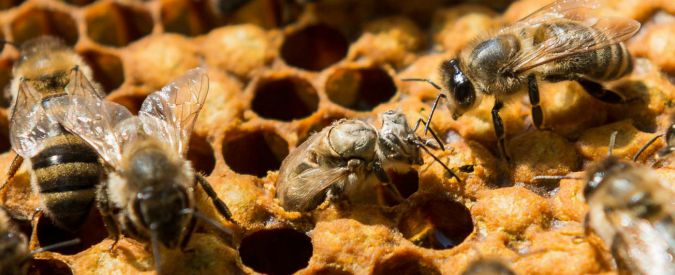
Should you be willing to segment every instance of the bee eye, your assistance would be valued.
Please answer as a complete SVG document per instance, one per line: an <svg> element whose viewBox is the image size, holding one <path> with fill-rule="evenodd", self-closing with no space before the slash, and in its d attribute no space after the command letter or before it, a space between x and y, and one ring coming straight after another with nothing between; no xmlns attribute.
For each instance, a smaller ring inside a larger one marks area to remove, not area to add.
<svg viewBox="0 0 675 275"><path fill-rule="evenodd" d="M456 59L453 59L448 61L443 64L445 68L444 71L448 74L445 78L447 82L447 86L450 90L452 96L457 103L461 106L467 107L472 105L475 101L476 96L473 84L472 83L461 69L459 63Z"/></svg>

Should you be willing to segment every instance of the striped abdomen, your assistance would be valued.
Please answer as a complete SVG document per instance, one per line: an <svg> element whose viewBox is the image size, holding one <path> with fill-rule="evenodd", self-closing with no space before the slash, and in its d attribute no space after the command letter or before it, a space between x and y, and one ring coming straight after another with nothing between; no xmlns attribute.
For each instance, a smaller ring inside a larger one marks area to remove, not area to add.
<svg viewBox="0 0 675 275"><path fill-rule="evenodd" d="M631 72L633 67L632 61L632 57L623 43L616 43L596 50L575 54L558 59L543 67L542 73L545 78L551 80L572 80L581 77L587 78L593 80L611 80L619 78ZM606 38L605 34L591 27L585 26L573 21L560 21L548 24L543 24L534 31L533 36L533 43L535 46L543 41L552 37L556 37L563 40L562 43L568 43L572 45L587 44L582 41L598 40ZM568 51L574 51L574 47L569 47ZM570 41L563 41L566 39Z"/></svg>
<svg viewBox="0 0 675 275"><path fill-rule="evenodd" d="M95 197L95 186L99 183L102 170L97 153L81 139L69 133L47 139L43 150L31 158L33 187L39 191L43 209L55 224L65 229L73 231L79 228L88 214Z"/></svg>

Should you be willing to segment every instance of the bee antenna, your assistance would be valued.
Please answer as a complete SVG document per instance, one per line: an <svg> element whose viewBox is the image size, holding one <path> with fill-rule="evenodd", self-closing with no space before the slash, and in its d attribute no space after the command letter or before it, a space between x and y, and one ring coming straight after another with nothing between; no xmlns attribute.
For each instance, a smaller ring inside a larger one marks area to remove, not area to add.
<svg viewBox="0 0 675 275"><path fill-rule="evenodd" d="M234 232L231 230L225 227L219 223L215 220L194 209L190 208L185 208L180 211L180 214L184 215L191 214L195 217L200 219L206 222L220 231L230 236L234 236Z"/></svg>
<svg viewBox="0 0 675 275"><path fill-rule="evenodd" d="M617 134L618 136L618 131L613 131L610 136L610 139L608 147L608 157L611 157L612 155L613 148L615 147L616 139Z"/></svg>
<svg viewBox="0 0 675 275"><path fill-rule="evenodd" d="M14 42L1 39L0 40L0 44L8 44L14 47L14 48L18 49L21 47L18 44Z"/></svg>
<svg viewBox="0 0 675 275"><path fill-rule="evenodd" d="M441 150L444 151L445 151L445 147L443 143L433 129L429 129L432 135L435 140L439 145ZM425 127L426 128L428 123L426 122L421 118L419 118L413 130L412 129L413 134L418 128L420 124L423 124Z"/></svg>
<svg viewBox="0 0 675 275"><path fill-rule="evenodd" d="M29 253L30 256L32 256L39 253L47 251L51 251L57 249L70 246L76 245L81 243L81 241L78 237L74 239L57 243L41 247L34 250Z"/></svg>
<svg viewBox="0 0 675 275"><path fill-rule="evenodd" d="M659 134L661 135L658 135L649 140L644 146L642 146L634 156L632 159L635 162L644 151L659 138L663 136L663 134Z"/></svg>
<svg viewBox="0 0 675 275"><path fill-rule="evenodd" d="M155 266L157 274L162 274L161 269L161 257L159 249L159 243L157 229L157 225L158 224L154 223L150 225L150 227L151 243L153 256L155 261Z"/></svg>
<svg viewBox="0 0 675 275"><path fill-rule="evenodd" d="M571 179L580 180L583 178L570 176L564 175L559 175L561 176L555 175L538 175L540 176L535 176L531 179L534 181L543 180L554 180Z"/></svg>
<svg viewBox="0 0 675 275"><path fill-rule="evenodd" d="M431 80L430 79L418 78L404 78L400 80L406 82L423 82L427 83L431 85L435 88L440 91L442 91L442 89L439 85L435 83Z"/></svg>
<svg viewBox="0 0 675 275"><path fill-rule="evenodd" d="M437 162L453 177L458 180L458 182L462 183L463 181L445 164L427 148L425 144L424 144L418 140L415 140L414 143L424 150L424 151L432 157Z"/></svg>

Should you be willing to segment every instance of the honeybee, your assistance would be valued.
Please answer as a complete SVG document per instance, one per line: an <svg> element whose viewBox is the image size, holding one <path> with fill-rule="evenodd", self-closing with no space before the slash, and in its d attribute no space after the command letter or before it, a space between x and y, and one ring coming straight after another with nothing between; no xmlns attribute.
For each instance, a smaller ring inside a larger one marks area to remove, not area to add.
<svg viewBox="0 0 675 275"><path fill-rule="evenodd" d="M502 261L494 259L480 259L472 262L461 275L515 275L516 273Z"/></svg>
<svg viewBox="0 0 675 275"><path fill-rule="evenodd" d="M400 194L392 184L388 184L389 180L386 171L406 171L410 166L423 164L420 152L420 148L426 151L454 177L459 180L456 174L429 151L426 145L408 125L404 114L398 111L390 110L381 114L382 125L379 131L373 126L363 121L346 119L338 121L311 136L287 156L282 163L277 181L277 196L283 208L290 211L309 211L314 209L326 199L333 200L345 196L351 201L367 201L373 198L377 182L383 182L388 191L400 198ZM443 145L434 133L438 145ZM423 122L420 118L415 129Z"/></svg>
<svg viewBox="0 0 675 275"><path fill-rule="evenodd" d="M672 123L666 131L665 136L666 146L658 150L655 155L655 158L651 164L652 168L656 166L662 161L672 154L675 150L675 123ZM638 151L634 157L632 161L637 161L640 155L652 144L659 138L664 137L664 133L656 136L650 140L642 147Z"/></svg>
<svg viewBox="0 0 675 275"><path fill-rule="evenodd" d="M610 155L588 172L587 184L583 190L583 194L589 206L589 211L586 217L585 226L587 234L592 232L599 236L610 249L621 274L675 274L675 264L672 259L675 255L675 206L673 202L675 193L652 169L613 157L610 150ZM615 131L610 142L610 149L614 146Z"/></svg>
<svg viewBox="0 0 675 275"><path fill-rule="evenodd" d="M11 221L9 216L4 208L0 207L0 273L8 275L23 275L28 273L29 261L33 255L41 252L50 250L79 243L79 239L72 240L55 244L37 249L29 252L27 238Z"/></svg>
<svg viewBox="0 0 675 275"><path fill-rule="evenodd" d="M180 244L183 249L188 242L195 227L196 218L202 218L221 229L225 229L195 210L193 188L197 182L211 199L219 213L234 223L227 205L219 199L211 186L203 176L195 173L189 161L185 159L192 129L199 112L205 101L208 90L208 78L203 68L193 69L160 90L149 95L143 103L137 116L133 116L130 111L117 103L105 101L93 94L91 90L84 94L63 96L50 99L45 106L64 127L90 144L107 164L108 178L97 190L98 205L112 237L117 240L120 230L137 239L150 240L157 270L160 270L159 242L168 249L176 248Z"/></svg>
<svg viewBox="0 0 675 275"><path fill-rule="evenodd" d="M26 41L20 48L20 56L13 68L14 77L11 83L11 90L14 100L10 115L9 130L10 142L17 155L12 162L8 175L8 181L13 177L25 159L29 162L31 183L33 191L40 194L40 208L57 226L70 231L75 231L81 226L91 209L95 195L95 186L99 183L102 171L97 153L81 139L63 129L56 120L47 113L42 104L46 100L66 94L77 94L85 90L90 91L94 97L100 98L104 97L98 84L90 82L92 71L74 51L57 38L45 36Z"/></svg>
<svg viewBox="0 0 675 275"><path fill-rule="evenodd" d="M493 124L498 141L499 153L503 159L509 159L506 153L504 127L499 113L504 101L527 89L529 94L533 124L540 130L544 120L539 98L538 80L551 81L574 80L580 83L591 96L609 103L625 103L631 100L603 87L599 82L617 79L631 72L633 65L632 58L622 42L633 36L640 27L640 22L627 18L603 15L598 9L598 5L586 0L559 0L536 11L510 26L503 28L494 35L484 39L479 39L462 50L457 58L447 60L441 64L442 85L438 85L427 79L411 78L403 81L421 81L428 82L441 92L433 104L428 121L430 122L440 98L447 98L447 106L452 113L453 119L458 119L462 114L475 108L484 96L495 96L495 103L492 109Z"/></svg>

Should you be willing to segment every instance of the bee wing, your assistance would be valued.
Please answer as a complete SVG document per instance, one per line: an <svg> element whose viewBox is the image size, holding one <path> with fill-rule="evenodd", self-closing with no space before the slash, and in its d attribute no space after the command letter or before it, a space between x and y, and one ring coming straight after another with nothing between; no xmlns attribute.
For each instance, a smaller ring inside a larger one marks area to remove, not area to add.
<svg viewBox="0 0 675 275"><path fill-rule="evenodd" d="M57 121L47 115L41 103L41 96L32 86L22 81L19 85L19 89L17 94L17 98L12 109L9 122L9 133L11 146L18 154L26 158L30 158L41 150L45 139L62 133L61 129Z"/></svg>
<svg viewBox="0 0 675 275"><path fill-rule="evenodd" d="M652 224L645 220L632 218L627 214L621 213L616 218L618 222L619 219L624 226L618 232L618 237L626 250L627 255L631 260L634 263L647 274L675 274L675 264L672 263L671 259L674 255L675 251L668 239L669 236L666 236Z"/></svg>
<svg viewBox="0 0 675 275"><path fill-rule="evenodd" d="M80 137L96 150L103 159L113 166L117 166L121 158L123 147L126 143L136 137L140 124L127 108L117 103L103 100L90 93L88 96L78 95L67 95L53 98L44 103L51 115L65 128L70 132Z"/></svg>
<svg viewBox="0 0 675 275"><path fill-rule="evenodd" d="M70 80L68 84L65 88L67 94L71 95L84 96L93 96L100 99L104 98L105 94L101 90L96 88L87 78L83 73L82 70L76 69L71 71Z"/></svg>
<svg viewBox="0 0 675 275"><path fill-rule="evenodd" d="M544 7L499 32L502 33L519 33L523 32L533 34L541 25L563 20L570 20L593 29L595 31L586 31L582 32L568 31L552 36L540 41L531 49L519 53L507 66L515 72L522 72L552 61L572 55L595 50L624 41L633 36L640 29L640 23L630 18L603 15L595 1L581 0L561 0ZM534 41L530 41L525 43L531 45Z"/></svg>
<svg viewBox="0 0 675 275"><path fill-rule="evenodd" d="M196 68L191 70L173 82L164 87L159 91L153 93L146 98L142 105L138 115L142 122L144 131L148 134L163 140L174 148L180 154L186 156L190 136L196 119L200 111L204 104L208 91L209 80L204 69L200 68Z"/></svg>

